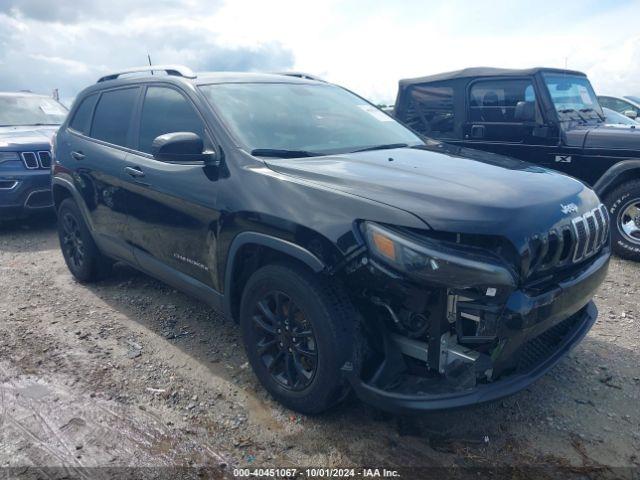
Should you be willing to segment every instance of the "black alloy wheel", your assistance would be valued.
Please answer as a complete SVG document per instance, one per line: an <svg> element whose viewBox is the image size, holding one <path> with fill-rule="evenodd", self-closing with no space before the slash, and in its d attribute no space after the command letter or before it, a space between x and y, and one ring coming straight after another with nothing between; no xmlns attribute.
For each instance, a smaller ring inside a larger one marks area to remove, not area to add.
<svg viewBox="0 0 640 480"><path fill-rule="evenodd" d="M351 390L342 369L347 361L353 361L355 353L354 345L359 345L360 336L356 331L356 312L339 280L315 273L298 264L284 262L264 265L251 274L243 288L240 303L239 320L244 347L250 364L258 380L274 398L288 408L306 414L315 414L325 411L342 401Z"/></svg>
<svg viewBox="0 0 640 480"><path fill-rule="evenodd" d="M308 387L312 382L317 370L318 360L317 344L313 329L305 314L288 295L280 291L270 291L262 299L257 302L252 319L256 340L255 349L274 381L287 390L300 391Z"/></svg>
<svg viewBox="0 0 640 480"><path fill-rule="evenodd" d="M62 224L63 233L62 242L62 246L65 256L71 263L74 269L82 269L85 259L85 248L78 222L74 216L69 212L65 212L63 216L60 220Z"/></svg>
<svg viewBox="0 0 640 480"><path fill-rule="evenodd" d="M96 245L77 204L70 198L66 198L61 202L57 212L58 220L58 235L63 256L70 271L79 282L92 282L104 277L110 272L113 261L102 254Z"/></svg>

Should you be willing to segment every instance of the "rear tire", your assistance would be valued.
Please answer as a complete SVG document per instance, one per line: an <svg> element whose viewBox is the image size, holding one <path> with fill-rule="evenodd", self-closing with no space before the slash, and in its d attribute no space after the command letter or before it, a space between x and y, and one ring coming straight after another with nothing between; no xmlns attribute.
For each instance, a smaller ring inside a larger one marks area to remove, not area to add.
<svg viewBox="0 0 640 480"><path fill-rule="evenodd" d="M92 237L77 205L72 199L68 198L61 202L58 212L58 234L64 259L72 275L79 281L83 283L93 282L105 277L110 272L113 261L101 254Z"/></svg>
<svg viewBox="0 0 640 480"><path fill-rule="evenodd" d="M249 278L243 292L240 311L240 325L244 344L249 361L257 377L264 387L275 399L288 408L306 414L317 414L330 408L345 398L349 391L349 387L340 369L350 359L355 337L355 326L356 313L350 301L342 289L296 264L264 265Z"/></svg>
<svg viewBox="0 0 640 480"><path fill-rule="evenodd" d="M607 194L604 201L609 212L611 223L611 230L612 248L615 253L622 258L636 261L640 261L640 180L632 180L619 186L611 192Z"/></svg>

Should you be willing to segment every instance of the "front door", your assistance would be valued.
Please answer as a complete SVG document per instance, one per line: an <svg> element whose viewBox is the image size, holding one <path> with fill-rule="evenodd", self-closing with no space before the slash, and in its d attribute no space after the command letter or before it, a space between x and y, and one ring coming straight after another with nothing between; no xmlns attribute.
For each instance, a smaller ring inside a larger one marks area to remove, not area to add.
<svg viewBox="0 0 640 480"><path fill-rule="evenodd" d="M536 97L536 92L532 78L504 78L480 80L473 82L466 93L467 115L463 133L463 142L465 146L510 156L535 163L543 163L545 159L558 144L557 130L544 125Z"/></svg>
<svg viewBox="0 0 640 480"><path fill-rule="evenodd" d="M211 143L202 118L194 104L186 94L171 86L155 85L146 87L139 117L135 152L127 154L125 172L128 179L128 213L129 231L128 240L133 247L138 263L144 268L161 276L176 270L220 291L220 286L216 284L216 235L219 214L216 209L216 178L208 174L208 168L202 163L183 164L156 160L151 154L152 141L158 136L174 132L193 132L202 137L206 145Z"/></svg>

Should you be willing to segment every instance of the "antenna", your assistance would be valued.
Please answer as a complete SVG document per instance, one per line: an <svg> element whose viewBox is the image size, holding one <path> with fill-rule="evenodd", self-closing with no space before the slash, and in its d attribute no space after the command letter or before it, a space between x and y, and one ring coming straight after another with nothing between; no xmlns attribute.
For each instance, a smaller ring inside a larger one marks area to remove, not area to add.
<svg viewBox="0 0 640 480"><path fill-rule="evenodd" d="M146 55L148 56L148 60L149 66L152 66L152 63L151 58L149 53ZM154 75L153 70L151 70L151 75Z"/></svg>

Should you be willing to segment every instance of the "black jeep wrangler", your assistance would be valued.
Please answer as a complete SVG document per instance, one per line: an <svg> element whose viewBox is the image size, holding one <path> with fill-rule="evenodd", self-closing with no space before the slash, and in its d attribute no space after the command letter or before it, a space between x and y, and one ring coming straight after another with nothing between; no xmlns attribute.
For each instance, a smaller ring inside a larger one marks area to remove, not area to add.
<svg viewBox="0 0 640 480"><path fill-rule="evenodd" d="M615 224L612 233L613 250L622 257L640 261L640 127L608 125L589 81L583 72L543 68L516 70L489 68L469 68L463 70L419 78L401 80L395 106L395 116L418 133L453 144L507 155L567 173L589 184L603 200Z"/></svg>
<svg viewBox="0 0 640 480"><path fill-rule="evenodd" d="M591 297L606 275L610 255L608 214L594 192L577 180L515 159L423 140L363 99L339 87L317 80L274 74L222 73L197 75L182 67L153 67L157 75L139 75L141 69L109 75L81 93L55 139L53 191L59 215L59 238L66 263L79 282L93 281L108 272L113 261L123 261L211 304L239 322L248 359L263 386L284 405L301 412L318 413L339 402L351 391L382 409L412 411L455 407L499 398L524 388L558 362L588 331L598 315Z"/></svg>

